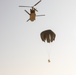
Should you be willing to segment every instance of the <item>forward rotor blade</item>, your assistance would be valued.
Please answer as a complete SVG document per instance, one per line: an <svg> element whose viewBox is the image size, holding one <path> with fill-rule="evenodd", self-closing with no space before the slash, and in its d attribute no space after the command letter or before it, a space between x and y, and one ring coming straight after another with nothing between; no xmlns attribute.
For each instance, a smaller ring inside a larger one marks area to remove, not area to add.
<svg viewBox="0 0 76 75"><path fill-rule="evenodd" d="M34 9L38 12L38 11L35 7Z"/></svg>
<svg viewBox="0 0 76 75"><path fill-rule="evenodd" d="M34 6L35 6L41 2L41 0L37 2Z"/></svg>
<svg viewBox="0 0 76 75"><path fill-rule="evenodd" d="M33 7L31 6L18 6L21 7Z"/></svg>

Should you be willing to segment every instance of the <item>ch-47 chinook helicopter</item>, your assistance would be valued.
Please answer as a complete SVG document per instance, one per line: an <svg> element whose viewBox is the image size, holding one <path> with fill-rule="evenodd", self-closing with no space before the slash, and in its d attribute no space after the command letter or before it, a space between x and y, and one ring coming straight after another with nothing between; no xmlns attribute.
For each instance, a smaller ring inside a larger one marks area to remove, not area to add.
<svg viewBox="0 0 76 75"><path fill-rule="evenodd" d="M41 0L39 1L34 5L32 6L18 6L21 7L31 7L30 12L30 14L26 9L25 11L30 17L27 21L27 23L30 19L30 21L34 21L35 20L37 16L46 16L44 15L36 15L35 11L39 12L38 11L38 10L33 7L35 6L41 2Z"/></svg>

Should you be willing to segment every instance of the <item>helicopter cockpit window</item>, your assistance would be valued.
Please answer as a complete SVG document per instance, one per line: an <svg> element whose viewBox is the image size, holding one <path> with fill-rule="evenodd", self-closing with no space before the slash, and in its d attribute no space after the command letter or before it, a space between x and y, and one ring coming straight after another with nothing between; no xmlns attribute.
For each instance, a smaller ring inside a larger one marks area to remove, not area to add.
<svg viewBox="0 0 76 75"><path fill-rule="evenodd" d="M30 12L33 13L35 13L35 10L31 10L30 8Z"/></svg>

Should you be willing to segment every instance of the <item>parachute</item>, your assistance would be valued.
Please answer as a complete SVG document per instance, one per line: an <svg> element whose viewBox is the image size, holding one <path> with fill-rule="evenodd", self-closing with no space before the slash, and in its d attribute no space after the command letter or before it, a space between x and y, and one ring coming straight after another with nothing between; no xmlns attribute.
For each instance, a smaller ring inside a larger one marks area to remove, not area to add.
<svg viewBox="0 0 76 75"><path fill-rule="evenodd" d="M53 42L55 40L56 34L51 30L44 30L46 31L42 31L40 35L43 42L44 40L44 42L47 41L47 43Z"/></svg>
<svg viewBox="0 0 76 75"><path fill-rule="evenodd" d="M40 36L43 42L47 41L47 43L53 42L55 40L56 36L56 35L52 30L48 29L49 30L45 30L40 33ZM49 60L48 58L48 63L52 62L50 60L50 54L48 52Z"/></svg>

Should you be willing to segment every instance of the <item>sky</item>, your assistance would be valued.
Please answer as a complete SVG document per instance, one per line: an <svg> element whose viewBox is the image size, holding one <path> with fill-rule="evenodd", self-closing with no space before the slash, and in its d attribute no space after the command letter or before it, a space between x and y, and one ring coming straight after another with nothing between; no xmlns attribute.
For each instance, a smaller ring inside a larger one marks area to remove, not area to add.
<svg viewBox="0 0 76 75"><path fill-rule="evenodd" d="M29 16L24 10L26 9L29 13L30 9L31 8L20 8L19 5L26 5L31 6L35 4L39 0L0 0L0 75L76 75L76 0L42 0L42 2L38 4L35 8L37 8L38 12L36 12L37 15L44 14L46 15L42 17L36 17L36 19L34 22L28 21L30 22L26 22L29 17ZM55 41L51 43L43 42L40 37L40 33L45 30L48 30L46 29L50 29L55 32L56 36L56 37ZM50 54L50 58L51 62L49 64L48 61L49 58L48 54Z"/></svg>

